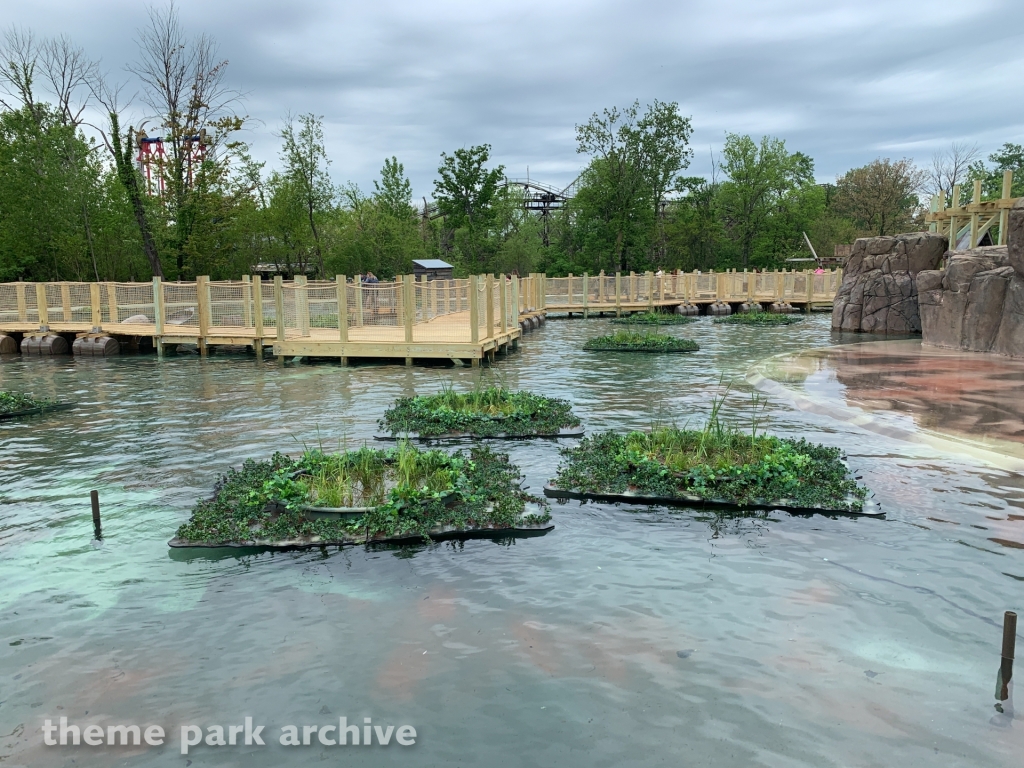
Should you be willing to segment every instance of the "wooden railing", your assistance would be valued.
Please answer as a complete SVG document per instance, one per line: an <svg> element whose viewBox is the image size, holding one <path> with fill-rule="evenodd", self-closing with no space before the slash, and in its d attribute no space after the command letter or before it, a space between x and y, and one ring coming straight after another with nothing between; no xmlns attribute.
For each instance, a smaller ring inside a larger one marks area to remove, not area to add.
<svg viewBox="0 0 1024 768"><path fill-rule="evenodd" d="M993 227L998 226L998 235L991 241L997 245L1006 245L1009 209L1023 198L1011 198L1013 170L1008 170L1004 172L1000 199L982 201L982 181L974 181L972 201L966 205L961 204L961 185L953 185L950 207L946 207L945 191L931 198L930 209L924 218L931 232L947 235L949 243L949 250L977 247L986 233L990 233Z"/></svg>

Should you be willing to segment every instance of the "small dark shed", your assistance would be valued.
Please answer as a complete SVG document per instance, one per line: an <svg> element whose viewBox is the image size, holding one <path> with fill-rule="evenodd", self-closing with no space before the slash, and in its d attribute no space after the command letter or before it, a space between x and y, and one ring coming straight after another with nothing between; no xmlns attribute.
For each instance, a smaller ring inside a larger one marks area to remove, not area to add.
<svg viewBox="0 0 1024 768"><path fill-rule="evenodd" d="M413 260L413 274L417 280L437 280L435 279L448 280L453 279L453 266L439 259L422 259L418 260Z"/></svg>

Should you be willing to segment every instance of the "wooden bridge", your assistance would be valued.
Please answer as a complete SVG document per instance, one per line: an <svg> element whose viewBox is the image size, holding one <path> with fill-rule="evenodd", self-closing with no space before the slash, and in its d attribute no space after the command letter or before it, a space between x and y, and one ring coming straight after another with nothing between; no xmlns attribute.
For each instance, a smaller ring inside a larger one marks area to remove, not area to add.
<svg viewBox="0 0 1024 768"><path fill-rule="evenodd" d="M1000 199L982 200L982 180L974 180L972 201L962 205L960 184L953 185L949 208L944 191L931 198L930 211L924 216L930 230L948 236L950 251L974 248L981 244L1006 245L1009 210L1023 198L1012 198L1013 170L1005 170L1003 176ZM991 237L992 230L997 230L997 236Z"/></svg>
<svg viewBox="0 0 1024 768"><path fill-rule="evenodd" d="M682 305L786 303L807 309L832 303L842 272L729 272L712 273L621 274L551 278L539 273L526 277L485 275L453 280L416 280L410 274L391 282L367 283L339 275L334 281L272 280L246 277L239 281L212 281L203 276L192 282L69 282L0 284L0 351L16 352L27 338L41 343L61 336L64 347L78 341L118 340L119 347L153 347L159 355L183 345L194 345L202 356L218 346L247 346L261 359L267 346L280 358L305 357L404 359L407 365L418 359L446 359L471 364L517 348L522 334L539 324L548 313L621 313Z"/></svg>

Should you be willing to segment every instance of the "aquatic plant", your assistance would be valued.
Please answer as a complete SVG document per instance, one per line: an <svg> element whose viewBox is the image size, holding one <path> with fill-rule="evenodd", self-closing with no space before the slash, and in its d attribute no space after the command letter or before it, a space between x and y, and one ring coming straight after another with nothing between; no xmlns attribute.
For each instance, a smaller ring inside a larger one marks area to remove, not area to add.
<svg viewBox="0 0 1024 768"><path fill-rule="evenodd" d="M36 398L26 394L16 392L0 390L0 415L18 413L24 411L43 409L56 405L56 401L42 398Z"/></svg>
<svg viewBox="0 0 1024 768"><path fill-rule="evenodd" d="M661 312L642 312L616 318L611 321L614 324L639 325L679 325L691 323L697 320L693 317Z"/></svg>
<svg viewBox="0 0 1024 768"><path fill-rule="evenodd" d="M801 321L802 317L798 315L778 314L763 312L746 312L715 318L714 323L719 324L736 324L762 326L778 326L789 325Z"/></svg>
<svg viewBox="0 0 1024 768"><path fill-rule="evenodd" d="M699 350L698 344L692 340L644 331L619 330L612 334L590 339L583 345L583 349L589 351L624 351L647 352L691 352Z"/></svg>
<svg viewBox="0 0 1024 768"><path fill-rule="evenodd" d="M558 434L559 429L580 426L580 420L572 413L570 404L564 400L538 395L528 391L514 391L501 386L485 386L481 384L469 392L457 392L451 385L443 384L441 392L431 395L400 398L385 412L379 423L380 428L393 436L414 433L422 437L449 435L470 435L481 437L500 435L523 437Z"/></svg>
<svg viewBox="0 0 1024 768"><path fill-rule="evenodd" d="M368 448L329 454L317 449L307 451L295 460L277 452L267 461L247 460L238 470L230 470L217 484L213 497L195 504L190 520L179 528L176 538L184 543L219 544L271 541L319 540L337 542L369 541L404 536L430 537L435 532L542 525L550 520L547 503L526 493L521 487L521 475L506 455L480 447L453 454L437 450L422 451L405 441L389 451ZM312 517L307 510L334 506L364 508L349 518ZM526 514L526 503L537 505L539 512Z"/></svg>
<svg viewBox="0 0 1024 768"><path fill-rule="evenodd" d="M632 494L669 499L697 498L734 504L771 503L789 507L852 511L861 511L867 491L851 478L839 449L812 444L804 440L782 439L759 431L765 402L753 397L751 424L746 430L723 421L719 413L724 398L715 399L711 414L702 429L681 429L675 426L655 426L649 432L634 431L623 435L609 431L583 439L576 447L562 449L563 460L552 483L556 489L586 494Z"/></svg>

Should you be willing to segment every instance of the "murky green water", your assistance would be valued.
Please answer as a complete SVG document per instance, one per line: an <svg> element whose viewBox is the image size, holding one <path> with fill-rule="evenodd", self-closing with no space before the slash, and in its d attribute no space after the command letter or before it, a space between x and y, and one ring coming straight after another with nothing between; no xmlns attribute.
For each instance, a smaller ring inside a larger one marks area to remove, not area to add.
<svg viewBox="0 0 1024 768"><path fill-rule="evenodd" d="M991 540L1024 540L1024 479L939 448L905 442L773 400L772 429L844 447L888 513L884 521L774 515L770 520L717 520L701 513L574 503L554 506L556 529L545 537L506 543L475 541L412 548L192 556L170 553L165 543L225 467L278 450L368 440L383 409L398 395L435 389L444 379L469 386L481 375L571 399L590 429L643 427L655 420L701 421L722 377L736 380L734 412L743 412L749 366L774 354L831 344L826 316L788 328L755 330L702 323L669 331L697 339L704 349L692 356L594 355L578 351L583 339L609 331L607 320L553 322L525 338L523 351L488 371L260 364L244 357L9 360L0 364L0 386L78 400L79 410L0 425L0 765L187 765L176 738L180 724L241 723L245 715L266 726L267 747L195 747L188 757L196 765L313 765L329 761L354 765L581 766L1018 766L1024 743L1024 725L993 710L1002 611L1024 607L1024 551ZM415 747L277 746L281 724L336 724L338 717L417 727ZM172 734L165 748L43 747L41 722L64 715L76 724L160 723ZM506 446L538 492L558 460L555 442L514 442ZM88 491L100 490L106 537L93 543Z"/></svg>

